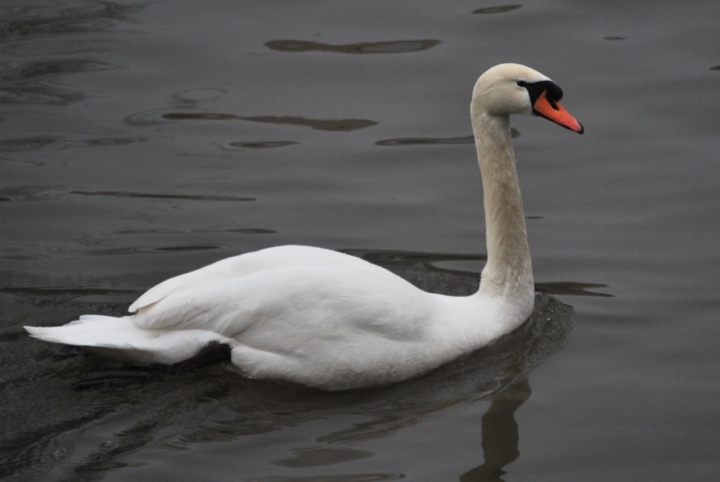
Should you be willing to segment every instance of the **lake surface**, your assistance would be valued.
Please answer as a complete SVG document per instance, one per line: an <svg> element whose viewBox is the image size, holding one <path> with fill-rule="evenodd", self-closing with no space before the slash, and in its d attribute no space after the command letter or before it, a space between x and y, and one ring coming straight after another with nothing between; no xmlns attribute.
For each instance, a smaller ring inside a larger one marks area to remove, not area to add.
<svg viewBox="0 0 720 482"><path fill-rule="evenodd" d="M526 3L345 1L35 2L8 0L0 8L0 316L0 476L7 480L134 480L305 482L406 480L719 481L720 199L718 3L714 2L539 1ZM61 325L85 313L121 314L138 295L159 281L229 256L281 244L306 244L349 252L390 268L426 289L461 294L475 288L485 251L481 184L471 134L468 105L473 84L482 71L500 62L522 62L553 78L566 92L562 103L587 129L582 137L536 117L512 118L537 289L538 308L529 323L494 346L419 379L384 389L328 394L282 384L244 380L219 364L173 373L144 372L126 383L98 367L102 360L28 338L22 325Z"/></svg>

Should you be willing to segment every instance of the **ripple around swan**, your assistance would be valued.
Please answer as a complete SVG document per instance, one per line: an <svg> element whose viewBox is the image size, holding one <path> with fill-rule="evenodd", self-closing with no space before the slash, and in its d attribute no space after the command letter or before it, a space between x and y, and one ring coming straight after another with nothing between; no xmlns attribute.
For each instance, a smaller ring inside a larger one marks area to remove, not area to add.
<svg viewBox="0 0 720 482"><path fill-rule="evenodd" d="M608 286L604 284L600 284L576 282L546 282L542 283L536 283L535 286L536 291L542 293L552 295L569 295L582 296L605 297L614 297L614 295L606 293L600 293L593 291L588 291L588 289L603 288L607 288Z"/></svg>
<svg viewBox="0 0 720 482"><path fill-rule="evenodd" d="M329 430L315 439L320 447L294 451L292 457L273 461L276 466L311 467L364 458L373 454L345 448L341 445L391 435L435 412L469 401L492 396L496 409L498 400L515 396L514 409L528 397L517 396L517 386L529 393L527 373L564 345L572 326L571 308L550 297L538 294L532 317L518 329L477 352L450 363L416 379L383 388L329 394L293 384L248 380L215 365L193 368L134 370L113 364L96 366L97 358L80 356L82 352L51 348L22 337L10 344L22 361L30 355L34 363L22 363L5 381L16 401L17 413L6 423L5 438L11 448L3 469L11 473L31 466L39 470L55 462L52 453L79 443L91 451L72 461L76 473L100 473L123 462L129 454L154 446L185 451L192 445L220 442L229 443L252 434L270 433L288 427L339 416ZM133 293L122 290L83 289L58 287L48 289L20 288L15 291L0 290L0 296L29 297L57 318L91 312L122 316ZM479 259L483 256L356 250L366 258L391 263L393 271L423 289L448 294L476 290L477 279L465 274L428 269L426 261L442 259ZM48 380L77 380L82 391L74 391L65 386L54 390L52 409L48 410L45 398L28 395L47 387ZM390 480L403 477L395 474L355 474L347 480ZM88 436L94 441L99 430L105 442L88 446ZM345 414L353 414L353 423L341 423ZM32 301L32 310L38 317L38 304ZM492 435L483 428L483 438Z"/></svg>
<svg viewBox="0 0 720 482"><path fill-rule="evenodd" d="M274 40L268 42L264 45L273 50L284 52L296 52L323 51L350 54L383 54L406 53L415 52L429 49L440 43L440 40L426 39L421 40L392 41L384 42L377 42L334 45L308 41L298 40Z"/></svg>

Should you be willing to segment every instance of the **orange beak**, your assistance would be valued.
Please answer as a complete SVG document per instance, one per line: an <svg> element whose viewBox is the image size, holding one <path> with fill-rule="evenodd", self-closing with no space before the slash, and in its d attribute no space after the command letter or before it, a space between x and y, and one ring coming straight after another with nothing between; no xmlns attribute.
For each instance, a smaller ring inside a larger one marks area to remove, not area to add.
<svg viewBox="0 0 720 482"><path fill-rule="evenodd" d="M537 99L534 104L533 109L535 113L556 123L563 127L582 134L584 130L583 126L557 102L547 98L547 91L544 91Z"/></svg>

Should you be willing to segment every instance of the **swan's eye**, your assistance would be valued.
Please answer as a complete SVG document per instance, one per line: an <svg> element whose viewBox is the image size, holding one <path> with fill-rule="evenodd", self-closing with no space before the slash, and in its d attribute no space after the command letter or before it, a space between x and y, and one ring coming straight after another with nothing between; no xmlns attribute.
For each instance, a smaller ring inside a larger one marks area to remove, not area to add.
<svg viewBox="0 0 720 482"><path fill-rule="evenodd" d="M528 83L522 80L520 80L515 83L520 87L525 87L527 84Z"/></svg>

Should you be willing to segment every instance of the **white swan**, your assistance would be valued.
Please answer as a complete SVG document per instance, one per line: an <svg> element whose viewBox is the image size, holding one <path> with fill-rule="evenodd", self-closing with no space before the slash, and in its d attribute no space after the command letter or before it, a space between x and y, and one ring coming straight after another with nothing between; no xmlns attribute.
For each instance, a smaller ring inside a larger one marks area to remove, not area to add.
<svg viewBox="0 0 720 482"><path fill-rule="evenodd" d="M553 81L538 72L518 64L499 64L481 75L474 88L471 105L472 124L483 183L488 256L478 293L464 298L425 293L389 271L348 255L324 249L298 246L275 247L230 258L168 280L150 289L129 307L130 315L118 318L90 314L61 327L25 327L31 335L45 341L86 347L112 357L147 363L171 364L190 358L212 341L230 345L232 362L246 377L283 379L327 390L351 389L396 382L416 376L485 345L521 325L533 311L534 287L522 204L509 128L509 115L535 113L581 134L584 128L558 104L563 92Z"/></svg>

